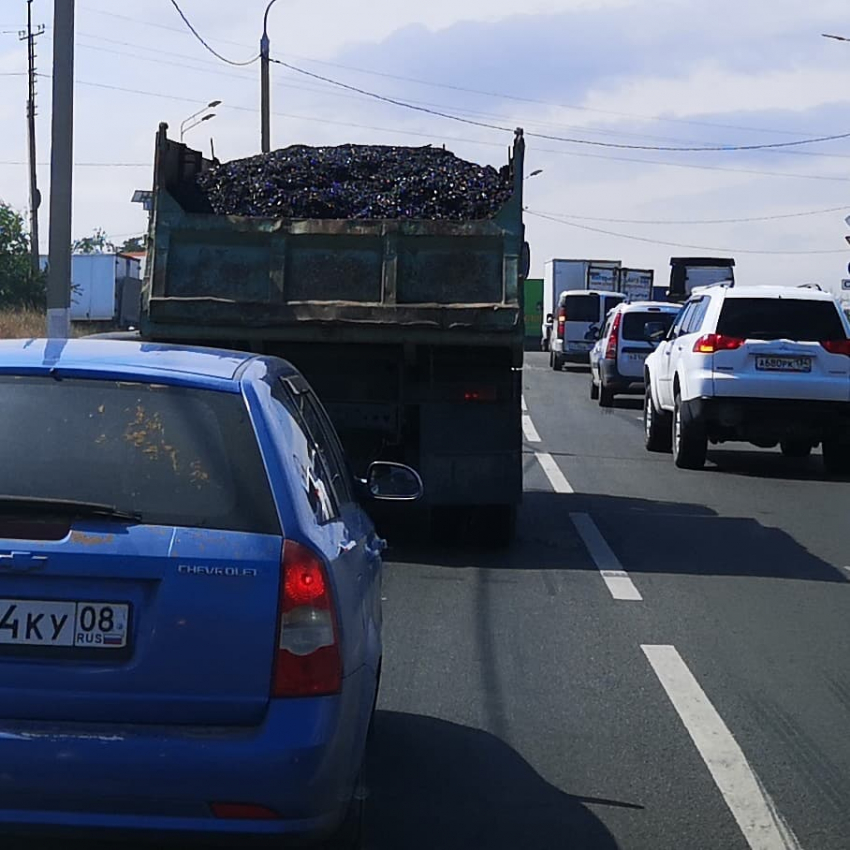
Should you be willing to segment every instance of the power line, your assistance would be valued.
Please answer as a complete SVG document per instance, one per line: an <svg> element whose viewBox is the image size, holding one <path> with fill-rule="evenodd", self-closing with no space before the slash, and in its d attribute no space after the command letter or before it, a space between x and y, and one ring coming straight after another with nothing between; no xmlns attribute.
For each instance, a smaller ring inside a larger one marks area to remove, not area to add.
<svg viewBox="0 0 850 850"><path fill-rule="evenodd" d="M559 149L537 148L536 153L547 153L560 156L576 157L667 167L720 172L734 174L838 182L850 182L850 177L761 170L659 160ZM434 139L436 134L418 132L358 123L346 122L293 113L272 112L273 116L311 122L370 130L407 136ZM206 102L199 99L84 80L76 80L77 85L97 88L203 106ZM502 143L478 139L468 139L439 135L440 141L457 142L503 148ZM258 114L257 108L229 104L221 106L222 109ZM49 74L38 74L42 77L49 78Z"/></svg>
<svg viewBox="0 0 850 850"><path fill-rule="evenodd" d="M527 136L546 140L600 147L629 150L668 152L728 152L778 149L850 138L850 132L792 141L742 145L668 146L646 145L638 145L587 139L563 137L554 135L529 132ZM301 74L393 105L483 128L512 133L512 128L466 118L375 93L301 68L281 60L270 59L275 63Z"/></svg>
<svg viewBox="0 0 850 850"><path fill-rule="evenodd" d="M653 115L595 108L584 105L566 104L504 93L489 91L385 72L293 54L286 54L295 59L379 77L498 99L527 103L561 109L566 109L618 117L626 117L641 120L683 124L758 133L770 133L793 136L802 136L801 132L792 130L755 127L666 116ZM183 29L99 9L81 7L90 12L136 23L146 26L187 35ZM219 38L213 41L250 49L246 43Z"/></svg>
<svg viewBox="0 0 850 850"><path fill-rule="evenodd" d="M848 249L810 250L795 251L783 250L763 250L721 247L707 246L652 239L629 234L620 233L567 221L542 213L529 210L525 210L525 214L574 228L609 236L651 244L671 247L692 249L723 253L769 255L811 255L846 254Z"/></svg>
<svg viewBox="0 0 850 850"><path fill-rule="evenodd" d="M201 44L213 55L222 61L230 65L237 66L244 66L251 65L259 59L259 54L247 61L239 62L231 60L225 57L209 45L194 27L183 12L176 0L171 0L172 4L188 28Z"/></svg>
<svg viewBox="0 0 850 850"><path fill-rule="evenodd" d="M553 218L584 221L593 221L615 223L658 225L713 225L737 223L745 223L769 221L811 216L849 210L850 206L845 205L823 209L765 216L757 216L741 218L713 219L670 220L626 219L577 215L568 213L538 212Z"/></svg>

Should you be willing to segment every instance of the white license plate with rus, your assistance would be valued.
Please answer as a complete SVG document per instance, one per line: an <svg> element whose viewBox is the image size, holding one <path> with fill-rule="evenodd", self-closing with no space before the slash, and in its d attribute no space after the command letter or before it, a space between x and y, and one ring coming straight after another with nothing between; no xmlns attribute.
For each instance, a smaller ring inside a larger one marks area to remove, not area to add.
<svg viewBox="0 0 850 850"><path fill-rule="evenodd" d="M629 362L638 362L643 363L647 359L648 353L629 353L628 358Z"/></svg>
<svg viewBox="0 0 850 850"><path fill-rule="evenodd" d="M806 356L792 357L760 355L756 357L756 369L764 371L801 372L811 372L811 358Z"/></svg>
<svg viewBox="0 0 850 850"><path fill-rule="evenodd" d="M56 601L0 598L0 646L26 646L31 647L97 649L111 650L126 648L128 635L129 605L124 603L113 603L74 601Z"/></svg>

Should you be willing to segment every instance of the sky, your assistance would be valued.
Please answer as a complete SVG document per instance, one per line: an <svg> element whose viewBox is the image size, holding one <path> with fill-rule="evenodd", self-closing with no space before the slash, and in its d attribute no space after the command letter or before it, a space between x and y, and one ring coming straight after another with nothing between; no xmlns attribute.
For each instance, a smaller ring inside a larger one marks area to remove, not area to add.
<svg viewBox="0 0 850 850"><path fill-rule="evenodd" d="M773 145L850 132L850 43L826 39L820 33L850 34L850 8L845 0L758 0L526 0L431 0L426 4L381 0L305 4L284 0L269 11L271 55L303 70L369 92L455 116L456 120L394 105L277 65L272 65L272 145L366 143L446 146L464 158L497 166L505 164L514 126L525 128L527 144L526 173L524 200L534 277L552 257L615 259L630 267L655 269L657 282L667 281L670 256L713 254L735 256L739 282L785 284L816 283L837 291L848 274L850 195L850 139L756 150L662 151L646 148ZM130 201L134 189L150 189L154 135L163 120L176 138L183 120L212 100L221 100L213 118L186 131L185 142L225 161L259 151L259 65L233 66L211 54L185 26L171 0L76 0L74 235L81 238L100 226L117 242L146 230L146 213ZM26 0L0 0L0 197L27 213L26 48L16 35L26 21ZM186 16L213 49L232 62L255 58L267 0L177 0ZM38 149L42 246L47 249L53 2L33 0L33 20L47 28L38 41Z"/></svg>

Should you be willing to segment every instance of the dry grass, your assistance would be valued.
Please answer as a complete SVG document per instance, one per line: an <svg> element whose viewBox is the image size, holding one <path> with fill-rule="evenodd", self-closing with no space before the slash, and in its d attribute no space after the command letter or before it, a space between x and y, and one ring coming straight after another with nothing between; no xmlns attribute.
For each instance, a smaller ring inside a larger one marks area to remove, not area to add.
<svg viewBox="0 0 850 850"><path fill-rule="evenodd" d="M44 312L32 310L1 310L0 315L0 339L24 339L36 337L44 337L46 332L46 318Z"/></svg>
<svg viewBox="0 0 850 850"><path fill-rule="evenodd" d="M43 311L33 310L0 310L0 339L19 339L42 338L46 336L46 315ZM111 329L101 323L73 322L70 334L74 337L79 337Z"/></svg>

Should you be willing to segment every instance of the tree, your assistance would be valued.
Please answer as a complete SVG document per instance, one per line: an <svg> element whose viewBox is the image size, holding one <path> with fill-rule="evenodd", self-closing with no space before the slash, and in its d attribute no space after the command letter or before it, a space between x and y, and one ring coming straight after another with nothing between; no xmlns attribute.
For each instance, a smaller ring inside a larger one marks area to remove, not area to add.
<svg viewBox="0 0 850 850"><path fill-rule="evenodd" d="M144 252L146 249L146 235L141 235L139 236L126 239L119 249L119 253L127 253Z"/></svg>
<svg viewBox="0 0 850 850"><path fill-rule="evenodd" d="M95 228L92 235L76 240L72 243L72 249L74 253L85 254L95 254L114 253L116 249L115 245L110 241L105 231L101 228Z"/></svg>
<svg viewBox="0 0 850 850"><path fill-rule="evenodd" d="M34 275L32 269L29 240L23 217L9 205L0 201L0 308L39 308L44 306L46 291L44 274Z"/></svg>

